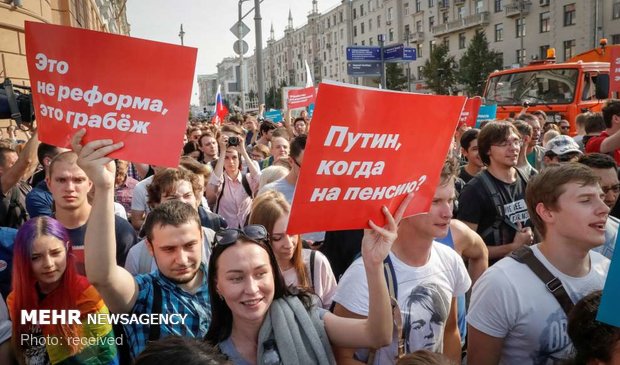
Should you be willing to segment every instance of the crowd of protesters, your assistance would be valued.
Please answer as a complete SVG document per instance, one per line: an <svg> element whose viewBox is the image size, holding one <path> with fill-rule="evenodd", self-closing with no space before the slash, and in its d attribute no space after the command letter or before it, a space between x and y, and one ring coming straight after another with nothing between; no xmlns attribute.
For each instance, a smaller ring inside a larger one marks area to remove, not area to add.
<svg viewBox="0 0 620 365"><path fill-rule="evenodd" d="M256 114L232 114L221 123L193 120L188 123L178 168L169 168L113 159L107 155L122 148L124 143L105 139L82 143L86 130L75 131L69 150L40 143L33 127L21 142L12 126L0 146L0 364L471 364L620 364L620 329L595 320L620 225L618 165L620 161L620 100L608 100L600 113L586 112L576 117L577 136L569 137L570 123L527 108L511 119L484 122L478 130L458 125L427 214L402 217L413 195L408 195L393 214L383 207L386 223L382 228L369 220L370 229L289 235L287 227L296 184L301 172L311 120L305 112L294 118L289 110L280 124L262 118L262 109ZM90 315L121 315L178 314L185 320L181 323L132 322L121 325L89 322L85 319ZM82 323L23 323L22 311L76 310ZM75 342L69 338L96 339Z"/></svg>

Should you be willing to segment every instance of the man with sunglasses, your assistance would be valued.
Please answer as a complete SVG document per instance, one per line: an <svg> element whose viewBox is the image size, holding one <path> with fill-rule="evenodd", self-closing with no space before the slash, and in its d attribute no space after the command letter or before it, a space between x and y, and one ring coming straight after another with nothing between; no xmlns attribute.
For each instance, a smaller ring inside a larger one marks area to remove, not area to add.
<svg viewBox="0 0 620 365"><path fill-rule="evenodd" d="M547 144L545 149L544 162L546 166L577 161L582 154L578 144L570 137L565 135L560 135L551 139Z"/></svg>
<svg viewBox="0 0 620 365"><path fill-rule="evenodd" d="M609 155L597 153L593 153L581 156L578 162L587 166L601 179L599 183L604 194L603 202L612 210L617 202L620 192L620 182L618 178L617 166L613 158ZM620 219L609 215L605 227L605 243L594 250L611 259L613 256L618 230L620 226Z"/></svg>
<svg viewBox="0 0 620 365"><path fill-rule="evenodd" d="M465 223L482 237L488 248L490 265L522 246L532 244L534 238L524 198L528 176L517 168L518 159L520 151L523 146L519 132L514 125L504 122L494 122L486 125L481 131L478 138L479 154L482 161L488 168L471 180L463 189L458 199L459 203L459 209L457 218Z"/></svg>
<svg viewBox="0 0 620 365"><path fill-rule="evenodd" d="M144 225L149 249L157 264L157 271L133 277L127 270L116 264L114 238L114 180L115 176L113 160L106 155L123 147L123 142L113 144L112 140L96 140L82 146L80 142L86 131L81 129L72 139L72 146L78 155L78 164L84 171L95 187L95 191L85 239L86 276L101 295L111 312L138 316L144 314L178 314L183 318L182 322L144 323L133 321L123 325L132 357L137 356L145 347L147 342L172 335L199 338L205 336L211 321L211 311L207 283L206 267L201 261L203 249L203 238L198 213L194 207L177 200L164 203L153 209L147 217Z"/></svg>

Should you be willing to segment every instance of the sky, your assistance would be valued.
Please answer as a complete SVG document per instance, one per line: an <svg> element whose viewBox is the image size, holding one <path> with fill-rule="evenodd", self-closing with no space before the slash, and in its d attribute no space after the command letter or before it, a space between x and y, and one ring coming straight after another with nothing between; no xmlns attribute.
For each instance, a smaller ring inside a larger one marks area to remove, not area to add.
<svg viewBox="0 0 620 365"><path fill-rule="evenodd" d="M192 97L192 104L198 104L198 89L195 75L217 73L216 65L225 57L236 56L232 47L236 39L229 29L238 21L238 0L127 0L127 16L131 29L130 35L134 37L162 42L177 44L181 43L179 35L181 23L185 32L183 40L185 46L197 48L198 52ZM294 27L297 28L307 23L307 14L312 10L312 0L263 0L261 7L263 48L266 44L272 23L273 23L276 39L281 38L288 21L289 8L292 13ZM252 30L243 38L249 44L249 51L246 56L253 55L255 46L254 17L253 11L243 21ZM339 4L342 0L318 0L319 11L323 13ZM242 3L243 15L253 8L254 0L247 0Z"/></svg>

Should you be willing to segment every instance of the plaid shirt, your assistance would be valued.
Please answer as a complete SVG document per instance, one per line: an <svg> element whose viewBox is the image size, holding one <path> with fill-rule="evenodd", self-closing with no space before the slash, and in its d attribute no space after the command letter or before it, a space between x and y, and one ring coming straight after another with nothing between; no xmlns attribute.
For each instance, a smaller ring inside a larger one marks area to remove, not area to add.
<svg viewBox="0 0 620 365"><path fill-rule="evenodd" d="M151 313L153 305L153 281L157 281L161 289L162 307L161 313L186 315L184 325L162 324L160 330L160 338L174 335L186 337L201 338L205 336L211 321L211 310L207 285L207 274L205 265L201 265L201 270L203 274L203 283L195 294L187 293L174 283L159 274L159 270L146 274L142 274L135 277L139 289L139 293L135 304L131 312L133 314ZM148 341L150 325L129 324L123 326L127 337L132 356L136 357L145 347Z"/></svg>

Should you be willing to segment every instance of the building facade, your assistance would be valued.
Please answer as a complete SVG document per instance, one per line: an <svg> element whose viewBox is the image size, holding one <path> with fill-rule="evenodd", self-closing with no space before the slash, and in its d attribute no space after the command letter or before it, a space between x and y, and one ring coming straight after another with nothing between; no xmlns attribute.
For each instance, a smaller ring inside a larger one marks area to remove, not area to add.
<svg viewBox="0 0 620 365"><path fill-rule="evenodd" d="M205 108L213 107L215 104L215 99L217 91L218 79L218 74L210 74L208 75L198 75L197 80L199 88L199 106L201 110Z"/></svg>
<svg viewBox="0 0 620 365"><path fill-rule="evenodd" d="M263 51L265 90L273 86L305 86L305 60L309 64L315 83L326 79L375 86L378 78L355 78L347 75L346 47L350 45L378 45L379 33L385 36L385 45L401 43L417 49L417 61L402 64L411 91L425 91L421 70L434 46L440 42L448 45L449 51L458 60L463 55L475 33L481 31L485 32L490 48L502 54L504 68L516 67L544 57L548 48L555 48L558 62L562 62L580 53L598 46L600 38L607 38L610 44L620 44L620 0L347 0L323 13L319 12L317 0L312 0L312 9L305 24L296 29L290 16L282 38L275 39L273 26ZM257 90L256 63L253 55L248 58L248 92Z"/></svg>

